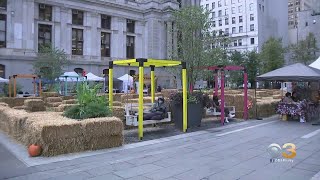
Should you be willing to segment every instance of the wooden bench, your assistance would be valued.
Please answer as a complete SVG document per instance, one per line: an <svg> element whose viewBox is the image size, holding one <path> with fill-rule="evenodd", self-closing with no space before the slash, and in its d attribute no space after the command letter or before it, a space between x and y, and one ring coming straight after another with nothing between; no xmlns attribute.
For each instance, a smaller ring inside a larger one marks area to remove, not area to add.
<svg viewBox="0 0 320 180"><path fill-rule="evenodd" d="M138 126L138 116L139 104L135 103L125 104L125 113L126 125L131 126ZM143 125L155 124L160 123L167 122L171 122L171 112L167 112L167 118L165 118L161 120L145 120L143 121ZM143 104L144 108L144 113L147 113L151 111L148 111L152 108L153 104L154 103L145 103Z"/></svg>
<svg viewBox="0 0 320 180"><path fill-rule="evenodd" d="M221 116L221 112L219 110L218 112L216 108L210 108L206 110L206 114L208 115L217 116ZM230 113L231 114L235 114L236 110L235 111L235 106L225 106L225 108L228 108Z"/></svg>

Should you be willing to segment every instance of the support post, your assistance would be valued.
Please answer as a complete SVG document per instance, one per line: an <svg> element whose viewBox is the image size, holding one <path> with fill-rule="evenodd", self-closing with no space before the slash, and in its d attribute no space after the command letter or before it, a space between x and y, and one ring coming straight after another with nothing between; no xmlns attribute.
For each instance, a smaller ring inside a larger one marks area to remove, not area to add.
<svg viewBox="0 0 320 180"><path fill-rule="evenodd" d="M13 75L13 80L14 80L13 84L14 82L13 87L13 92L14 90L13 95L14 93L13 97L16 97L16 92L17 94L16 89L16 75Z"/></svg>
<svg viewBox="0 0 320 180"><path fill-rule="evenodd" d="M43 96L42 95L42 82L39 76L39 97Z"/></svg>
<svg viewBox="0 0 320 180"><path fill-rule="evenodd" d="M186 132L187 130L188 125L187 116L187 108L188 110L187 105L187 80L186 63L184 62L182 62L182 77L183 83L182 81L183 85L183 132Z"/></svg>
<svg viewBox="0 0 320 180"><path fill-rule="evenodd" d="M65 96L67 96L67 75L65 78Z"/></svg>
<svg viewBox="0 0 320 180"><path fill-rule="evenodd" d="M151 67L151 102L154 103L155 101L155 76L154 69L155 71L155 66L151 65L153 66L149 66Z"/></svg>
<svg viewBox="0 0 320 180"><path fill-rule="evenodd" d="M218 96L218 72L219 71L215 70L214 79L215 84L214 93L215 96Z"/></svg>
<svg viewBox="0 0 320 180"><path fill-rule="evenodd" d="M33 77L33 84L34 94L34 98L36 95L36 84L35 77Z"/></svg>
<svg viewBox="0 0 320 180"><path fill-rule="evenodd" d="M9 76L9 82L8 89L9 87L8 91L9 93L8 94L10 98L11 96L11 76Z"/></svg>
<svg viewBox="0 0 320 180"><path fill-rule="evenodd" d="M113 102L113 61L110 61L109 64L109 108L111 108L112 110Z"/></svg>
<svg viewBox="0 0 320 180"><path fill-rule="evenodd" d="M142 140L143 136L143 106L144 102L143 101L143 93L144 75L144 62L147 60L145 59L137 59L137 62L139 62L139 101L138 118L138 123L139 139Z"/></svg>
<svg viewBox="0 0 320 180"><path fill-rule="evenodd" d="M247 87L248 83L248 76L246 68L244 68L244 114L243 116L246 121L248 118L248 85Z"/></svg>
<svg viewBox="0 0 320 180"><path fill-rule="evenodd" d="M224 107L225 100L224 97L225 99L224 94L224 71L222 68L221 73L221 104L220 106L221 110L221 114L220 118L221 116L221 122L223 126L224 124L224 120L225 116Z"/></svg>

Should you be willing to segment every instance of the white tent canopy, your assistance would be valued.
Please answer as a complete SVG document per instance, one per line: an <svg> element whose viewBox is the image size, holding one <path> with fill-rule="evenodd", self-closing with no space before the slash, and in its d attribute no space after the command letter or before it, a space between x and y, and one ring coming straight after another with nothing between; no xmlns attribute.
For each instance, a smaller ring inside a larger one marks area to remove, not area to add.
<svg viewBox="0 0 320 180"><path fill-rule="evenodd" d="M90 72L85 76L87 77L87 81L105 81L105 78L97 76Z"/></svg>
<svg viewBox="0 0 320 180"><path fill-rule="evenodd" d="M318 59L309 65L311 67L318 69L320 69L320 56Z"/></svg>
<svg viewBox="0 0 320 180"><path fill-rule="evenodd" d="M75 82L79 81L83 79L83 77L80 77L77 73L73 71L74 72L66 72L62 75L59 77L60 82L61 81L74 82Z"/></svg>
<svg viewBox="0 0 320 180"><path fill-rule="evenodd" d="M118 78L120 80L123 82L123 89L124 93L127 93L129 89L128 87L133 87L133 77L127 74L124 75Z"/></svg>
<svg viewBox="0 0 320 180"><path fill-rule="evenodd" d="M9 81L10 80L6 79L0 77L0 83L8 83Z"/></svg>

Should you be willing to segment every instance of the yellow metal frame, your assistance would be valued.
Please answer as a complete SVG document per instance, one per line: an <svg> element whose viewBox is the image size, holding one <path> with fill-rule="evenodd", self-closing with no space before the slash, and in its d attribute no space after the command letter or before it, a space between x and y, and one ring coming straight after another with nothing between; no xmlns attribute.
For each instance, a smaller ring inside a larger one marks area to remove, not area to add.
<svg viewBox="0 0 320 180"><path fill-rule="evenodd" d="M182 65L182 69L183 91L183 132L186 132L188 127L187 122L187 76L186 65L184 62L172 60L167 60L145 59L141 58L139 59L133 59L121 60L111 61L109 64L109 103L110 109L113 105L113 65L124 66L134 66L139 67L139 105L138 116L139 114L138 123L139 139L141 140L143 137L143 95L144 73L144 67L151 67L151 90L152 104L155 100L155 80L154 67L169 67L178 66Z"/></svg>

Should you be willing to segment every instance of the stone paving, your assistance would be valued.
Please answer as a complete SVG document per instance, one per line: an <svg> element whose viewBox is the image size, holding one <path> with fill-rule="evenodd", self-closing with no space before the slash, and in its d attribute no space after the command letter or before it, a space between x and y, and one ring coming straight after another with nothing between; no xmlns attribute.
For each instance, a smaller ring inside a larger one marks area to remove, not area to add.
<svg viewBox="0 0 320 180"><path fill-rule="evenodd" d="M200 132L190 133L173 137L138 143L130 147L126 146L112 151L108 151L97 154L92 154L86 157L82 156L68 160L46 164L42 158L38 160L39 165L29 167L28 163L9 172L1 172L0 178L6 178L19 180L26 179L64 179L68 180L79 179L87 179L120 180L124 179L137 180L161 179L174 180L195 180L200 179L209 180L236 180L241 179L250 180L279 179L302 180L309 179L316 175L320 170L320 133L309 134L319 129L319 126L313 126L309 123L302 124L298 122L287 122L281 121L276 118L259 121L252 121L216 128L204 130ZM271 143L276 143L281 146L285 143L294 143L297 147L297 155L292 162L271 163L269 154L265 151ZM5 167L4 161L0 161L1 167ZM23 168L23 174L16 173Z"/></svg>

